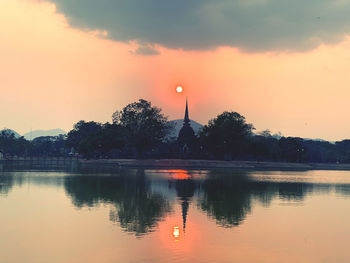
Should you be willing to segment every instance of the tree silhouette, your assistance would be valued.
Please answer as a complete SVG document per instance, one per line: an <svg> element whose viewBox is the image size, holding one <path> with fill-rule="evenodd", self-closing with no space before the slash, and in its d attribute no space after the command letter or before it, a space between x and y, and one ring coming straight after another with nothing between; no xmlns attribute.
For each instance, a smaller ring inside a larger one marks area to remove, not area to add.
<svg viewBox="0 0 350 263"><path fill-rule="evenodd" d="M219 115L215 118L209 121L208 125L204 126L200 134L201 141L208 150L216 156L221 158L230 159L233 157L238 157L238 155L244 153L244 151L247 147L248 140L251 135L254 128L252 124L247 124L243 116L236 112L228 112L226 111Z"/></svg>
<svg viewBox="0 0 350 263"><path fill-rule="evenodd" d="M139 157L142 157L143 152L150 149L158 144L162 142L168 133L171 127L170 127L166 117L161 113L161 109L154 106L148 101L141 99L139 101L129 104L120 111L116 111L112 116L114 124L120 125L127 130L128 142L131 146L135 147L137 151Z"/></svg>
<svg viewBox="0 0 350 263"><path fill-rule="evenodd" d="M77 123L74 126L73 130L70 131L67 136L67 140L66 142L67 146L72 147L81 154L88 155L95 146L90 138L90 141L89 138L96 136L98 132L102 129L102 125L103 124L92 121L88 122L86 122L82 120Z"/></svg>

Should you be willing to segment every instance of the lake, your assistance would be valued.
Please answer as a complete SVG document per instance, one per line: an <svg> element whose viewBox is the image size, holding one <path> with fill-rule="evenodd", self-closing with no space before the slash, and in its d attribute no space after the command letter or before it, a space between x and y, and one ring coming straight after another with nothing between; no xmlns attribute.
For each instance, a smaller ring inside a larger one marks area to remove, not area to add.
<svg viewBox="0 0 350 263"><path fill-rule="evenodd" d="M32 169L3 169L0 173L0 263L21 262L51 262L109 262L244 262L350 262L349 242L350 238L350 171L222 171L152 170L124 170L90 169L58 169L54 170Z"/></svg>

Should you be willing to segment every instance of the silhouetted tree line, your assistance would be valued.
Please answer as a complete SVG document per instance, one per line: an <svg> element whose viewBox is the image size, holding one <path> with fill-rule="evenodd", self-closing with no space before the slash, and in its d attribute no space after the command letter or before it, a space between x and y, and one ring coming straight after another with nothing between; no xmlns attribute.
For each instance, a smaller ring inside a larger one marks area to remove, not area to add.
<svg viewBox="0 0 350 263"><path fill-rule="evenodd" d="M69 156L74 155L86 158L182 158L181 150L175 138L169 137L173 128L171 124L159 108L154 106L148 101L142 99L138 101L130 104L112 114L112 122L104 124L92 121L87 122L82 120L75 124L73 129L66 135L56 136L39 137L29 141L22 137L17 137L9 130L0 131L0 150L8 156ZM258 133L254 133L254 126L246 122L245 117L236 112L225 112L208 122L196 136L187 158L202 159L274 161L299 162L350 163L350 140L345 140L332 143L325 141L317 141L294 137L284 137L280 135L272 135L268 130Z"/></svg>
<svg viewBox="0 0 350 263"><path fill-rule="evenodd" d="M12 157L19 156L17 157L30 156L46 157L51 156L64 156L69 154L69 150L66 146L66 138L64 135L54 136L44 136L36 138L31 141L27 140L23 137L17 137L11 130L5 129L0 132L0 149L5 155L5 157Z"/></svg>

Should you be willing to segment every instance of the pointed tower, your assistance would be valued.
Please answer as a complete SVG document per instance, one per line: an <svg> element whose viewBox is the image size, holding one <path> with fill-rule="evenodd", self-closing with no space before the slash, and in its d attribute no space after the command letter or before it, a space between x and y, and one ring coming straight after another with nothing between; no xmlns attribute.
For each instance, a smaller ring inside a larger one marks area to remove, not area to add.
<svg viewBox="0 0 350 263"><path fill-rule="evenodd" d="M183 231L185 234L186 230L186 225L187 217L189 206L189 202L186 198L185 200L183 200L181 204L182 210L183 226Z"/></svg>
<svg viewBox="0 0 350 263"><path fill-rule="evenodd" d="M191 147L192 147L196 139L194 131L190 124L189 114L188 105L188 101L186 96L186 104L184 120L183 122L183 126L179 132L178 139L178 143L182 152L187 154L188 153L191 151Z"/></svg>
<svg viewBox="0 0 350 263"><path fill-rule="evenodd" d="M187 125L191 126L190 125L190 122L188 110L188 100L186 96L186 106L185 111L184 122L184 126Z"/></svg>

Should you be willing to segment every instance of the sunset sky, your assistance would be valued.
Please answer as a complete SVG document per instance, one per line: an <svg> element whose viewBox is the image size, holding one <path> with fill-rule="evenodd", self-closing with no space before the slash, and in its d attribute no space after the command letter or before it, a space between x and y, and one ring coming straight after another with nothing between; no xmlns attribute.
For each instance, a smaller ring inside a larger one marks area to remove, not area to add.
<svg viewBox="0 0 350 263"><path fill-rule="evenodd" d="M176 1L134 0L1 0L0 5L0 128L10 128L22 134L33 129L62 128L68 132L78 120L110 121L113 112L134 101L143 98L162 108L169 119L183 118L186 95L189 99L190 118L203 124L225 110L236 111L245 116L249 123L253 123L257 131L269 129L274 133L280 131L283 135L334 140L350 138L350 0L291 1L283 0L180 0ZM178 84L184 87L183 94L176 94L175 89Z"/></svg>

